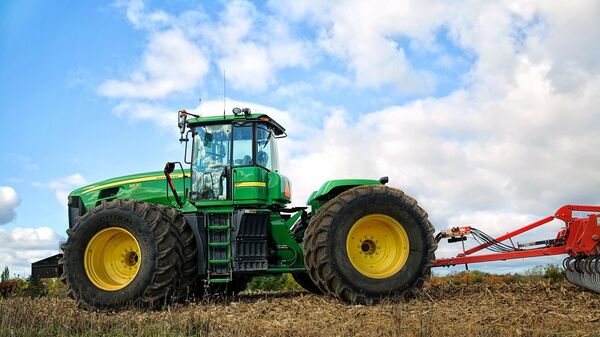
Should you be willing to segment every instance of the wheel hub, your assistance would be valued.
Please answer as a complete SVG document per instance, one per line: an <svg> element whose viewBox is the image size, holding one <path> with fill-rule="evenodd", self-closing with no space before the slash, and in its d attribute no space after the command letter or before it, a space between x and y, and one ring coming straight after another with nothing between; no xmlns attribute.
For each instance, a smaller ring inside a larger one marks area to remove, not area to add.
<svg viewBox="0 0 600 337"><path fill-rule="evenodd" d="M115 291L125 288L135 277L139 270L141 262L141 249L136 239L128 230L118 227L111 227L101 231L94 235L87 245L84 257L85 270L89 279L94 285L103 290L110 291Z"/></svg>
<svg viewBox="0 0 600 337"><path fill-rule="evenodd" d="M407 262L410 247L407 233L403 226L395 219L383 214L373 214L362 217L354 223L349 232L347 237L346 244L347 254L350 261L357 271L370 278L381 279L392 276L402 269Z"/></svg>
<svg viewBox="0 0 600 337"><path fill-rule="evenodd" d="M368 239L365 239L365 240L361 242L361 250L362 250L361 254L364 254L371 255L375 252L376 248L375 243L372 241Z"/></svg>

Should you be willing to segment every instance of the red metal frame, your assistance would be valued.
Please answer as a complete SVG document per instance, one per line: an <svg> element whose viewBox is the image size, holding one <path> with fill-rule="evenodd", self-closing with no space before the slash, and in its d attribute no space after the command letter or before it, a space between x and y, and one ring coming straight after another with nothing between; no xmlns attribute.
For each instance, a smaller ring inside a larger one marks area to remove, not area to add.
<svg viewBox="0 0 600 337"><path fill-rule="evenodd" d="M549 216L494 239L498 242L509 240L516 236L548 223L555 219L562 220L565 224L565 228L558 233L554 242L543 247L517 250L510 252L493 253L489 254L471 255L492 245L492 243L486 243L467 250L455 257L449 258L441 258L436 260L434 267L504 260L564 254L572 256L585 256L600 255L600 214L588 214L586 218L573 217L573 211L600 213L600 206L566 205L557 210L554 216ZM461 239L470 233L472 227L458 227L441 233L443 238Z"/></svg>

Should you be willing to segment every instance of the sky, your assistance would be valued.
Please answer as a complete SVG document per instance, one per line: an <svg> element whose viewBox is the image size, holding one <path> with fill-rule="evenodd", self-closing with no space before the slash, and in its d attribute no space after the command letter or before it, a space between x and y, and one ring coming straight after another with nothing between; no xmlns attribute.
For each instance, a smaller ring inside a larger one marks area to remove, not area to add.
<svg viewBox="0 0 600 337"><path fill-rule="evenodd" d="M0 2L0 254L0 266L8 265L13 274L28 275L31 262L55 254L67 228L66 197L72 189L100 180L133 173L160 170L166 161L183 160L183 147L177 142L176 112L183 108L206 115L220 114L236 106L271 115L287 129L288 137L280 142L281 172L292 180L294 205L303 205L310 193L328 179L390 177L389 185L403 190L420 201L437 230L468 224L495 236L552 214L565 203L600 204L600 153L600 3L596 1L353 1L191 1L6 1ZM522 271L537 265L562 262L560 257L470 265L471 269L502 273ZM516 241L524 242L555 237L562 224L555 222ZM459 246L442 243L435 255L447 257L459 252ZM225 76L227 99L223 103ZM442 272L463 270L458 266Z"/></svg>

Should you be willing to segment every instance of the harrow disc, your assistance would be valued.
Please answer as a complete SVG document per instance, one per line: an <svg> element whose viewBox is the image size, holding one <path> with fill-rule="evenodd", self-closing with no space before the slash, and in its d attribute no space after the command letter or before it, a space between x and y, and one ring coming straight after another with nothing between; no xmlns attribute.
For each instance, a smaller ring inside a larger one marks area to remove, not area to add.
<svg viewBox="0 0 600 337"><path fill-rule="evenodd" d="M580 287L600 293L600 256L591 256L587 257L568 257L563 262L563 267L565 268L566 278L572 283Z"/></svg>

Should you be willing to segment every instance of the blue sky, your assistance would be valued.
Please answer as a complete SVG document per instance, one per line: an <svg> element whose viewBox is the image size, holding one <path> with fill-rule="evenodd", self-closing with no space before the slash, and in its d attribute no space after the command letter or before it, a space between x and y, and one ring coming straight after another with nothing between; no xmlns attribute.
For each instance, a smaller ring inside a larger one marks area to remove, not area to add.
<svg viewBox="0 0 600 337"><path fill-rule="evenodd" d="M450 225L472 225L497 234L549 214L566 202L599 203L596 191L600 181L596 172L600 159L593 151L600 143L599 113L600 93L600 48L594 38L600 34L599 5L592 0L572 4L503 2L450 5L436 1L368 2L346 1L318 2L305 0L262 2L135 1L99 2L4 1L0 6L0 162L0 262L7 265L24 275L30 262L53 253L66 228L66 193L82 185L115 176L160 169L166 160L181 160L183 152L174 129L176 111L185 108L207 114L222 113L223 71L227 74L228 110L237 104L272 114L287 125L290 137L281 143L282 171L294 181L294 203L302 204L308 194L325 180L338 177L377 177L389 174L391 183L418 198L439 230ZM491 264L483 269L505 272L527 268L547 260ZM557 225L534 236L554 236ZM438 253L447 256L453 251L443 246Z"/></svg>

